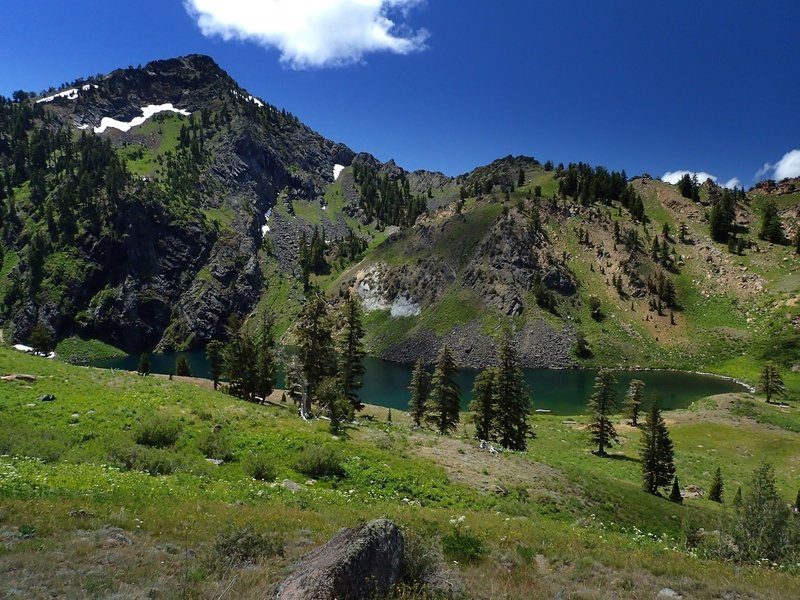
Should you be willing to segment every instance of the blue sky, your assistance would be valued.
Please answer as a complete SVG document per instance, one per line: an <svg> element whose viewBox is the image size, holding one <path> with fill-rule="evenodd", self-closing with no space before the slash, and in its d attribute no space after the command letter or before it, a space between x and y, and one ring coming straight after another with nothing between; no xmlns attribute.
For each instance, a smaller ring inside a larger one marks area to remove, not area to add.
<svg viewBox="0 0 800 600"><path fill-rule="evenodd" d="M713 174L722 184L736 178L749 187L760 169L763 177L800 174L800 149L799 2L774 1L758 6L749 1L710 2L553 1L319 0L147 0L108 2L103 0L41 1L34 4L8 0L0 11L0 93L8 96L15 89L38 90L83 76L193 52L209 54L250 92L292 112L327 137L411 169L428 168L454 175L508 154L526 154L558 162L583 161L655 176L682 170Z"/></svg>

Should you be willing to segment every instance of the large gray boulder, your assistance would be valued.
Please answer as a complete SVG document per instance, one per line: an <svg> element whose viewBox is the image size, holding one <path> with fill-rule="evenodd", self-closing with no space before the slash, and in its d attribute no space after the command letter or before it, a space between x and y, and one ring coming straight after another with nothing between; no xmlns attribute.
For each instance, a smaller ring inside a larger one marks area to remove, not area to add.
<svg viewBox="0 0 800 600"><path fill-rule="evenodd" d="M297 564L292 575L280 585L277 595L277 600L357 600L383 596L391 590L403 574L404 538L397 525L387 519L379 519L355 528L342 530L331 540L309 554Z"/></svg>

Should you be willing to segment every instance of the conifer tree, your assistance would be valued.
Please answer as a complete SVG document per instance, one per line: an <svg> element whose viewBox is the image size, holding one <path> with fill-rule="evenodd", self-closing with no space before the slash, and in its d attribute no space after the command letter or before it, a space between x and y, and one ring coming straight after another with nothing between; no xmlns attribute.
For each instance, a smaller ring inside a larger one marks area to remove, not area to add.
<svg viewBox="0 0 800 600"><path fill-rule="evenodd" d="M304 378L296 357L293 357L286 366L285 386L288 394L294 404L300 404L302 400L305 389L305 383Z"/></svg>
<svg viewBox="0 0 800 600"><path fill-rule="evenodd" d="M234 396L254 403L258 385L256 362L257 364L257 349L251 337L245 333L240 333L232 336L225 348L223 363L223 372L229 384L229 393Z"/></svg>
<svg viewBox="0 0 800 600"><path fill-rule="evenodd" d="M669 497L670 501L675 503L682 504L683 500L680 490L679 481L677 476L675 476L674 480Z"/></svg>
<svg viewBox="0 0 800 600"><path fill-rule="evenodd" d="M738 509L742 505L743 501L742 492L741 486L739 486L733 500L733 506Z"/></svg>
<svg viewBox="0 0 800 600"><path fill-rule="evenodd" d="M794 512L799 513L800 513L800 490L798 490L795 502L794 508Z"/></svg>
<svg viewBox="0 0 800 600"><path fill-rule="evenodd" d="M322 295L316 294L309 299L298 317L297 323L298 355L306 385L303 410L305 414L310 413L311 404L315 399L316 389L322 379L326 376L332 374L334 362L333 341L327 305Z"/></svg>
<svg viewBox="0 0 800 600"><path fill-rule="evenodd" d="M789 520L790 514L786 503L779 493L773 467L768 463L762 463L754 472L749 489L736 510L735 517L734 538L743 558L751 560L764 559L778 561L787 548L789 535Z"/></svg>
<svg viewBox="0 0 800 600"><path fill-rule="evenodd" d="M352 420L354 413L353 405L344 395L339 382L336 377L328 376L320 381L317 390L317 399L320 406L327 411L330 421L330 431L335 435L341 433L344 423Z"/></svg>
<svg viewBox="0 0 800 600"><path fill-rule="evenodd" d="M794 241L795 252L800 255L800 228L799 226L795 234Z"/></svg>
<svg viewBox="0 0 800 600"><path fill-rule="evenodd" d="M785 239L780 216L778 212L777 206L774 200L768 199L762 207L762 222L759 234L760 239L775 243L783 243Z"/></svg>
<svg viewBox="0 0 800 600"><path fill-rule="evenodd" d="M775 365L771 364L766 364L761 371L760 384L761 392L765 394L767 403L771 403L773 395L781 397L786 395L785 386L779 371Z"/></svg>
<svg viewBox="0 0 800 600"><path fill-rule="evenodd" d="M264 315L263 324L259 342L256 351L256 392L262 399L266 399L273 391L275 384L276 365L275 346L272 317L269 315Z"/></svg>
<svg viewBox="0 0 800 600"><path fill-rule="evenodd" d="M638 419L642 403L645 384L642 380L635 379L630 382L624 405L629 424L634 427L639 427Z"/></svg>
<svg viewBox="0 0 800 600"><path fill-rule="evenodd" d="M431 393L431 412L440 433L444 435L455 429L459 421L460 397L459 389L454 379L457 373L457 369L452 355L447 345L443 345L438 356L432 380Z"/></svg>
<svg viewBox="0 0 800 600"><path fill-rule="evenodd" d="M36 324L32 329L28 339L28 343L34 350L36 352L45 354L50 352L53 343L52 338L47 328L40 324Z"/></svg>
<svg viewBox="0 0 800 600"><path fill-rule="evenodd" d="M187 359L185 355L181 354L176 358L174 369L174 373L179 376L191 377L191 370Z"/></svg>
<svg viewBox="0 0 800 600"><path fill-rule="evenodd" d="M588 427L592 444L599 448L594 453L602 458L608 456L606 449L611 448L618 438L616 431L610 418L617 408L614 390L615 379L609 370L601 370L595 380L595 391L589 401L589 408L591 412L591 420Z"/></svg>
<svg viewBox="0 0 800 600"><path fill-rule="evenodd" d="M473 415L477 439L487 441L494 439L494 434L493 427L495 419L495 384L497 377L497 369L489 368L480 372L475 379L473 391L474 398L470 404L469 408Z"/></svg>
<svg viewBox="0 0 800 600"><path fill-rule="evenodd" d="M343 304L339 320L342 325L338 341L339 371L340 385L345 396L351 403L356 411L362 410L365 406L359 401L358 392L363 384L360 378L364 375L365 371L362 360L366 353L363 348L363 339L365 334L360 303L356 297L350 296Z"/></svg>
<svg viewBox="0 0 800 600"><path fill-rule="evenodd" d="M723 497L724 485L721 472L721 468L717 467L714 475L709 493L709 500L719 503L723 503Z"/></svg>
<svg viewBox="0 0 800 600"><path fill-rule="evenodd" d="M422 359L418 359L413 370L409 390L411 394L409 404L409 409L410 415L415 426L419 427L424 419L426 413L430 388L430 378Z"/></svg>
<svg viewBox="0 0 800 600"><path fill-rule="evenodd" d="M141 353L137 369L139 375L144 376L150 375L151 371L151 361L149 353Z"/></svg>
<svg viewBox="0 0 800 600"><path fill-rule="evenodd" d="M212 340L207 344L206 351L206 357L209 367L209 371L213 384L214 390L217 389L223 368L223 358L224 344L218 340Z"/></svg>
<svg viewBox="0 0 800 600"><path fill-rule="evenodd" d="M643 476L643 490L652 494L659 494L659 489L668 486L675 473L673 444L657 403L654 403L648 412L646 420L642 428L642 444L640 453Z"/></svg>
<svg viewBox="0 0 800 600"><path fill-rule="evenodd" d="M506 332L498 348L498 364L493 384L494 402L496 413L495 424L496 438L501 446L508 449L523 451L527 449L527 439L531 437L532 431L527 419L530 411L530 401L511 332Z"/></svg>

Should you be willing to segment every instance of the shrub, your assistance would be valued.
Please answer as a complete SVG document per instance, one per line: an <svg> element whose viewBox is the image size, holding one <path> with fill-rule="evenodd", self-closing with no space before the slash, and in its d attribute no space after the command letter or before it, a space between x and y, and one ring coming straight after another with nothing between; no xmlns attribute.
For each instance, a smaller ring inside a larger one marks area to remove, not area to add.
<svg viewBox="0 0 800 600"><path fill-rule="evenodd" d="M145 472L151 475L168 475L173 473L179 468L179 461L173 452L165 449L144 447L127 441L114 441L107 449L108 458L111 463L125 470L133 470Z"/></svg>
<svg viewBox="0 0 800 600"><path fill-rule="evenodd" d="M445 556L452 560L460 562L473 563L481 559L486 553L482 539L470 533L463 525L464 517L459 517L450 519L450 524L453 525L453 531L442 538L442 545Z"/></svg>
<svg viewBox="0 0 800 600"><path fill-rule="evenodd" d="M277 475L277 469L271 457L263 453L251 455L244 464L245 473L254 479L262 481L273 481Z"/></svg>
<svg viewBox="0 0 800 600"><path fill-rule="evenodd" d="M405 532L405 539L402 581L408 586L418 589L427 587L438 579L442 568L443 557L439 548L431 542L434 538L422 536L411 532Z"/></svg>
<svg viewBox="0 0 800 600"><path fill-rule="evenodd" d="M212 430L207 432L200 437L197 444L198 448L205 457L228 462L232 462L235 458L229 436L221 431Z"/></svg>
<svg viewBox="0 0 800 600"><path fill-rule="evenodd" d="M173 445L177 440L180 434L182 426L178 420L158 415L149 418L144 421L134 430L133 436L135 443L152 448L164 448Z"/></svg>
<svg viewBox="0 0 800 600"><path fill-rule="evenodd" d="M315 478L336 478L345 476L345 472L340 457L336 451L329 446L320 446L314 445L306 448L299 457L295 465L297 470L307 476Z"/></svg>
<svg viewBox="0 0 800 600"><path fill-rule="evenodd" d="M257 532L250 524L242 527L233 528L226 532L220 534L216 539L214 546L215 565L224 568L232 565L239 566L252 565L257 563L259 559L274 556L284 556L284 544L283 540L274 535Z"/></svg>
<svg viewBox="0 0 800 600"><path fill-rule="evenodd" d="M448 558L460 562L473 563L478 561L487 553L482 540L468 532L462 531L458 531L443 537L442 542L444 553Z"/></svg>
<svg viewBox="0 0 800 600"><path fill-rule="evenodd" d="M754 473L750 487L741 504L736 508L734 528L734 538L744 560L754 560L765 559L777 561L789 550L789 521L790 513L786 503L778 491L773 468L769 463L763 463Z"/></svg>

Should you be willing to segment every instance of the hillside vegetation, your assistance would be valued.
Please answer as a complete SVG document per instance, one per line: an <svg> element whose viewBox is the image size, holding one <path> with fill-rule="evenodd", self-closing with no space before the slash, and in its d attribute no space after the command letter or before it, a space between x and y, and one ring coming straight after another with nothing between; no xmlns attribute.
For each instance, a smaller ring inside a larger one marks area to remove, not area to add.
<svg viewBox="0 0 800 600"><path fill-rule="evenodd" d="M495 338L505 325L512 327L526 367L612 366L674 367L715 371L754 381L762 361L775 360L787 373L800 362L800 255L797 251L800 198L795 181L763 182L747 193L687 179L675 185L583 164L556 165L521 156L502 158L456 178L429 171L410 172L321 137L288 113L251 96L209 58L195 55L152 63L73 83L78 96L47 101L22 92L0 102L0 318L6 340L25 343L38 325L57 342L92 339L128 351L201 349L212 339L227 338L227 324L240 321L255 329L268 313L286 344L294 340L293 324L309 293L320 289L335 304L350 290L358 293L367 311L368 347L373 354L400 361L431 360L446 342L463 366L485 367L493 362ZM177 112L162 112L128 131L90 132L105 116L128 121L145 107L169 102ZM91 356L66 344L75 359Z"/></svg>
<svg viewBox="0 0 800 600"><path fill-rule="evenodd" d="M712 397L668 416L681 482L708 490L714 469L721 466L725 481L725 504L688 497L681 506L642 492L638 456L639 432L620 423L621 443L605 461L588 452L585 418L531 417L537 436L527 452L492 455L472 440L471 425L449 438L410 428L407 416L396 411L387 424L385 410L371 408L340 437L332 437L324 421L301 421L293 410L276 406L258 406L179 381L69 366L0 349L1 374L26 373L37 379L0 382L0 429L4 432L0 460L0 569L3 591L28 598L61 597L264 597L293 561L340 529L383 514L399 522L421 565L435 566L467 598L551 598L560 592L564 597L607 598L610 589L619 598L653 597L666 586L692 598L795 598L799 578L798 565L750 566L715 558L696 531L725 528L730 519L730 503L739 485L747 492L750 473L765 459L775 466L780 493L792 500L800 483L800 415L795 407L768 406L753 397ZM57 397L50 403L39 398L50 392ZM419 597L409 588L402 597Z"/></svg>

